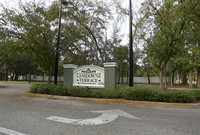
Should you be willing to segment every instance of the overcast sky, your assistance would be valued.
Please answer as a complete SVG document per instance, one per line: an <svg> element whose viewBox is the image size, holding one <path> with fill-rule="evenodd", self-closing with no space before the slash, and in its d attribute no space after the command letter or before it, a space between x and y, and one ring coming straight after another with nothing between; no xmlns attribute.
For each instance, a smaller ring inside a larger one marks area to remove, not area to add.
<svg viewBox="0 0 200 135"><path fill-rule="evenodd" d="M129 30L129 17L127 17L129 16L125 17L122 23L119 23L119 27L121 30L121 34L125 35L124 36L123 39L123 43L121 44L125 45L128 44L129 40L128 38ZM17 8L18 2L20 0L1 0L0 3L2 3L4 6L13 8ZM133 12L138 12L135 10L137 10L143 0L132 0L133 10ZM52 4L50 3L56 0L34 0L37 3L41 3L39 2L44 1L46 5ZM122 2L123 7L127 7L128 9L129 4L129 0L121 0ZM108 28L108 36L111 35L112 31L112 23L113 25L114 21L112 22L111 23L109 27L111 28L110 31ZM33 0L21 0L23 3L33 1ZM110 0L103 0L106 2L112 1Z"/></svg>

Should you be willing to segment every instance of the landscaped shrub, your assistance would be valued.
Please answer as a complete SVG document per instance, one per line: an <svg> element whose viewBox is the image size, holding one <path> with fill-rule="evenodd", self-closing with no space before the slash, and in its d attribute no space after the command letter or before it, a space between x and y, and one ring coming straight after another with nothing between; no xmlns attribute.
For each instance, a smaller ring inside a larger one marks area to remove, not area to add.
<svg viewBox="0 0 200 135"><path fill-rule="evenodd" d="M192 92L195 97L197 101L200 101L200 90L193 90Z"/></svg>
<svg viewBox="0 0 200 135"><path fill-rule="evenodd" d="M62 85L54 85L54 89L52 90L51 91L53 95L58 95L65 96L69 96L68 89L69 88L67 88Z"/></svg>
<svg viewBox="0 0 200 135"><path fill-rule="evenodd" d="M30 92L35 93L39 93L38 90L39 84L35 84L30 87Z"/></svg>
<svg viewBox="0 0 200 135"><path fill-rule="evenodd" d="M115 97L118 98L125 98L126 96L127 95L128 95L129 90L130 92L130 87L124 86L126 87L122 86L118 88L115 90Z"/></svg>
<svg viewBox="0 0 200 135"><path fill-rule="evenodd" d="M156 88L142 87L131 87L127 90L126 90L124 95L123 95L125 99L133 100L146 101L164 102L180 102L185 103L194 102L196 100L194 96L194 95L189 92L184 91L172 90L165 91L154 89Z"/></svg>
<svg viewBox="0 0 200 135"><path fill-rule="evenodd" d="M125 96L126 99L135 100L144 100L144 101L149 99L150 94L151 96L152 91L154 91L154 89L145 87L131 87L127 92Z"/></svg>
<svg viewBox="0 0 200 135"><path fill-rule="evenodd" d="M47 94L60 95L67 96L68 94L68 89L65 87L61 85L47 84L35 84L31 86L30 91L30 92L35 93Z"/></svg>
<svg viewBox="0 0 200 135"><path fill-rule="evenodd" d="M92 97L97 98L115 98L116 97L115 92L114 90L110 89L106 89L102 90L94 90L92 96Z"/></svg>
<svg viewBox="0 0 200 135"><path fill-rule="evenodd" d="M199 90L191 91L169 90L164 91L151 87L121 87L116 90L109 89L99 90L94 90L87 88L83 88L73 87L69 88L62 86L64 85L44 84L36 84L32 86L30 91L33 93L49 94L67 96L85 97L104 98L117 98L133 100L147 101L164 102L178 102L187 103L196 101L200 101L200 92Z"/></svg>
<svg viewBox="0 0 200 135"><path fill-rule="evenodd" d="M70 96L85 97L92 97L92 91L93 93L92 89L86 88L70 87L72 88L68 88L68 93Z"/></svg>
<svg viewBox="0 0 200 135"><path fill-rule="evenodd" d="M165 91L157 90L152 90L147 100L148 101L160 102L164 102L162 100L162 96L164 92Z"/></svg>
<svg viewBox="0 0 200 135"><path fill-rule="evenodd" d="M191 92L185 91L171 90L167 90L169 91L162 91L162 94L160 94L160 100L158 101L165 102L178 102L187 103L194 102L196 100L194 96Z"/></svg>

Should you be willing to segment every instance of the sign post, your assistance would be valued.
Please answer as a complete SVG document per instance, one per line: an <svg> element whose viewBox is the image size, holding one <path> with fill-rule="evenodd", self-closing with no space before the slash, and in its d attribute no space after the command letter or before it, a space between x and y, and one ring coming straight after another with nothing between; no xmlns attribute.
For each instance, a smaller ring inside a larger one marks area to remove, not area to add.
<svg viewBox="0 0 200 135"><path fill-rule="evenodd" d="M73 70L77 68L77 65L69 64L65 64L63 65L64 69L64 86L67 87L72 87L73 85Z"/></svg>
<svg viewBox="0 0 200 135"><path fill-rule="evenodd" d="M110 88L115 90L117 85L117 64L115 62L111 62L109 63L104 63L105 73L105 89Z"/></svg>

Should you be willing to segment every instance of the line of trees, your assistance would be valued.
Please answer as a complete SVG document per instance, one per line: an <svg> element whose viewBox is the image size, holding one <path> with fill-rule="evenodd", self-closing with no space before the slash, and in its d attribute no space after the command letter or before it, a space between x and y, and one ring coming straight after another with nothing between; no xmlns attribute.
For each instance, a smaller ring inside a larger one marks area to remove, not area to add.
<svg viewBox="0 0 200 135"><path fill-rule="evenodd" d="M148 26L144 29L148 30L150 25L154 29L149 35L145 35L145 31L143 31L143 38L145 42L144 48L145 47L144 51L146 55L146 59L155 67L159 70L160 78L160 88L164 88L163 80L164 74L168 73L171 77L171 81L175 73L177 73L182 76L182 80L183 84L187 84L187 74L189 71L189 86L193 88L193 74L196 73L198 80L197 86L200 87L200 69L199 71L200 65L200 30L199 32L200 24L200 18L199 14L200 6L200 0L162 0L156 1L152 0L148 0L144 3L144 6L149 13L148 17L145 21L144 27Z"/></svg>
<svg viewBox="0 0 200 135"><path fill-rule="evenodd" d="M200 13L200 4L199 0L144 0L139 11L133 15L133 22L134 66L134 76L145 76L149 77L155 75L160 75L160 88L164 89L164 81L165 76L170 76L170 81L172 86L174 76L180 76L183 84L187 84L189 78L189 86L193 87L192 81L197 78L197 86L200 87L200 42L199 38L200 32ZM122 6L121 0L113 0L110 5L102 1L96 0L68 0L68 5L63 7L61 33L60 55L59 70L62 71L62 63L72 63L78 65L85 65L92 64L101 66L104 62L115 61L118 63L118 77L128 76L128 64L129 60L128 55L129 50L128 46L122 42L123 38L120 34L121 28L117 25L120 19L129 16L128 8ZM17 80L19 75L26 75L30 73L39 74L48 74L50 83L50 77L54 71L56 40L58 28L59 1L55 1L48 6L34 2L28 3L19 3L19 9L11 9L1 5L2 12L0 12L0 71L5 71L6 75L11 74L13 80ZM108 36L108 29L110 29L110 23L115 17L117 12L119 17L114 24L112 36ZM113 13L112 9L116 9L116 14Z"/></svg>

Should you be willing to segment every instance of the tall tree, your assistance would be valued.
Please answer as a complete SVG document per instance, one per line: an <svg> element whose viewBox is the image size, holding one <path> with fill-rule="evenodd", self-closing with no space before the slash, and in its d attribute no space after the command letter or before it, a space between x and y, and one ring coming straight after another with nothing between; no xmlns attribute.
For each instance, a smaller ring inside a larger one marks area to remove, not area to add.
<svg viewBox="0 0 200 135"><path fill-rule="evenodd" d="M62 42L69 43L65 50L68 51L64 54L68 54L81 55L83 58L88 60L90 64L93 64L102 65L102 63L106 61L107 50L106 47L107 47L106 40L107 37L106 32L108 22L112 17L109 7L102 1L97 0L93 1L89 0L82 0L84 1L74 0L72 1L70 0L68 6L67 5L66 10L63 11L63 16L65 17L67 21L62 23L65 28L65 30L70 30L68 31L62 31L65 33L61 34L65 37Z"/></svg>
<svg viewBox="0 0 200 135"><path fill-rule="evenodd" d="M72 62L78 65L87 64L93 64L102 65L102 63L109 60L111 55L107 52L113 51L113 46L110 39L107 38L107 27L108 22L112 17L109 7L101 0L85 0L81 1L77 0L69 0L68 5L63 8L62 24L61 31L61 58L66 58L66 60L71 60L67 62ZM36 58L39 64L39 68L44 71L48 73L50 83L50 76L52 73L54 67L55 51L55 42L57 30L58 17L59 9L59 1L55 1L48 7L41 5L37 4L34 2L27 4L20 3L19 5L20 9L18 10L10 9L2 6L3 11L0 16L1 27L5 34L7 38L12 39L16 41L21 43L24 47L32 53L33 57L37 57Z"/></svg>
<svg viewBox="0 0 200 135"><path fill-rule="evenodd" d="M191 16L191 14L193 14L192 10L196 10L197 6L199 3L198 1L178 0L164 0L156 1L148 0L148 2L146 2L146 5L149 9L150 14L149 19L149 21L154 22L153 25L154 28L152 37L150 37L147 43L146 50L146 52L151 59L153 64L157 67L160 73L160 88L164 90L163 78L163 74L167 64L171 58L175 55L177 51L180 51L180 44L184 44L185 40L182 40L185 35L191 30L191 27L193 27L199 23L199 20L196 20L192 21ZM146 23L149 24L149 22ZM189 4L190 6L187 5Z"/></svg>
<svg viewBox="0 0 200 135"><path fill-rule="evenodd" d="M126 72L127 74L128 64L128 47L126 46L118 46L120 47L115 47L113 55L114 55L114 58L118 65L118 70L117 68L118 72L118 83L120 83L120 79L122 76L123 78Z"/></svg>
<svg viewBox="0 0 200 135"><path fill-rule="evenodd" d="M37 57L37 61L39 62L40 67L47 71L48 71L49 79L49 83L50 81L50 77L52 73L52 71L54 67L55 49L54 51L55 41L55 34L56 30L53 30L52 27L55 20L55 14L50 14L47 7L46 9L44 6L37 5L36 3L24 4L20 3L19 6L20 10L18 11L14 11L14 10L3 7L4 11L1 16L1 21L4 22L8 22L6 23L2 23L4 29L8 29L8 31L12 34L8 35L6 35L10 37L10 39L13 38L19 42L28 49L28 50L33 52L35 57Z"/></svg>

